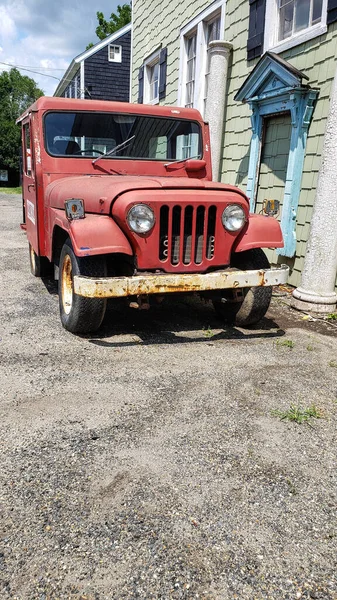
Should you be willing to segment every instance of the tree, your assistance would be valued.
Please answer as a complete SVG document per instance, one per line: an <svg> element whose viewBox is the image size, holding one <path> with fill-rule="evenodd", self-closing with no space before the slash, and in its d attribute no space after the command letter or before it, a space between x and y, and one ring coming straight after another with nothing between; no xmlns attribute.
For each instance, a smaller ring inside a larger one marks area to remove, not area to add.
<svg viewBox="0 0 337 600"><path fill-rule="evenodd" d="M98 22L99 23L96 29L96 34L98 38L102 40L113 33L117 31L126 25L131 22L131 4L125 3L122 5L118 5L116 13L111 13L110 20L106 20L102 12L97 12L96 14ZM88 49L94 45L91 42L86 49Z"/></svg>
<svg viewBox="0 0 337 600"><path fill-rule="evenodd" d="M27 76L23 76L17 69L13 68L8 72L4 72L0 73L0 168L5 169L19 173L19 151L21 144L21 136L20 129L16 124L16 119L38 98L44 94L37 86L35 81Z"/></svg>

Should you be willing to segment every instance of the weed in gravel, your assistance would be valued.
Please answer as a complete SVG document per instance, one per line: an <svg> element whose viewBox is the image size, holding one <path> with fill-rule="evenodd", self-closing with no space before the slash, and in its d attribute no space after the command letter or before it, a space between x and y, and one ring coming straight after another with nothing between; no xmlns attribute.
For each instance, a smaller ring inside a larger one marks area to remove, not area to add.
<svg viewBox="0 0 337 600"><path fill-rule="evenodd" d="M290 349L293 349L295 345L295 343L291 340L285 339L287 340L277 340L276 345L278 347L286 347Z"/></svg>
<svg viewBox="0 0 337 600"><path fill-rule="evenodd" d="M333 360L330 360L329 365L331 367L337 367L337 361Z"/></svg>
<svg viewBox="0 0 337 600"><path fill-rule="evenodd" d="M308 344L307 346L307 350L309 351L313 351L314 349L313 345L312 344Z"/></svg>
<svg viewBox="0 0 337 600"><path fill-rule="evenodd" d="M274 416L278 416L282 420L294 421L299 424L306 423L312 418L320 419L323 416L320 410L314 405L306 408L302 408L299 406L291 405L289 410L284 411L274 410L270 413Z"/></svg>
<svg viewBox="0 0 337 600"><path fill-rule="evenodd" d="M290 494L295 495L297 494L297 491L295 486L292 481L288 478L286 480L287 486L288 484Z"/></svg>
<svg viewBox="0 0 337 600"><path fill-rule="evenodd" d="M211 328L209 327L211 326L208 326L207 330L204 326L203 331L204 336L209 338L213 336L213 332Z"/></svg>
<svg viewBox="0 0 337 600"><path fill-rule="evenodd" d="M326 319L329 321L337 321L337 313L333 312L335 313L331 313L326 316Z"/></svg>

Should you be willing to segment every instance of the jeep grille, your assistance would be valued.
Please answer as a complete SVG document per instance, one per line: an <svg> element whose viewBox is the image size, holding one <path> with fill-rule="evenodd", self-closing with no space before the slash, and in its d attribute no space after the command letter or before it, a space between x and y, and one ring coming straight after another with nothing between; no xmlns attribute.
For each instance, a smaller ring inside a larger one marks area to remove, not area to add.
<svg viewBox="0 0 337 600"><path fill-rule="evenodd" d="M163 205L160 211L160 229L159 252L159 259L163 262L169 261L170 264L175 266L180 264L187 265L192 263L199 265L206 259L210 260L214 257L215 247L216 206L204 206L200 205L196 207L190 205L183 207L177 205L171 206Z"/></svg>

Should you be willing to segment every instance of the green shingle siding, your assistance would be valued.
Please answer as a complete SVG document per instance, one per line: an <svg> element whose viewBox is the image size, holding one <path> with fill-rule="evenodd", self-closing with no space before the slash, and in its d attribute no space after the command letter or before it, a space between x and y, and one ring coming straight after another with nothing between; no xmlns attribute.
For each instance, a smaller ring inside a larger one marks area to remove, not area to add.
<svg viewBox="0 0 337 600"><path fill-rule="evenodd" d="M295 286L299 285L301 271L305 254L316 190L318 173L321 163L321 156L329 104L330 90L336 67L337 21L329 26L326 34L283 52L281 56L309 77L309 85L314 88L319 88L319 95L309 130L303 172L302 185L297 216L297 246L295 259L284 259L273 254L273 260L280 262L287 262L292 268L290 283ZM228 73L228 92L225 122L222 170L222 181L246 189L251 132L250 111L249 107L234 101L235 95L259 59L247 62L247 50L249 7L249 0L227 0L225 20L225 40L233 44L233 50ZM138 89L138 70L144 59L160 44L168 49L167 64L167 83L165 104L177 104L178 95L180 38L180 29L212 2L204 0L196 0L192 2L185 0L133 0L133 53L132 98L136 101Z"/></svg>

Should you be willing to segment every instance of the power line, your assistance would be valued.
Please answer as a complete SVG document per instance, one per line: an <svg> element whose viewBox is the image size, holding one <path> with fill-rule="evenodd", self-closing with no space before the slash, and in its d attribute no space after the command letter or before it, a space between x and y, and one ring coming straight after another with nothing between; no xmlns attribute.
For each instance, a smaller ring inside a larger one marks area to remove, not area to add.
<svg viewBox="0 0 337 600"><path fill-rule="evenodd" d="M20 67L19 65L15 65L8 63L0 61L0 64L12 67L12 68L16 68L20 69L33 73L38 74L42 76L49 77L55 79L59 81L61 80L61 78L34 70L26 67Z"/></svg>
<svg viewBox="0 0 337 600"><path fill-rule="evenodd" d="M40 72L26 67L22 67L19 65L15 65L8 63L0 61L0 64L24 70L32 73L41 75L42 76L49 77L55 79L60 82L62 81L66 83L70 83L74 81L73 79L55 77L55 76ZM91 98L91 94L87 87L83 88L85 89L78 88L81 93L83 92L87 93ZM58 69L56 70L60 70L62 69Z"/></svg>

